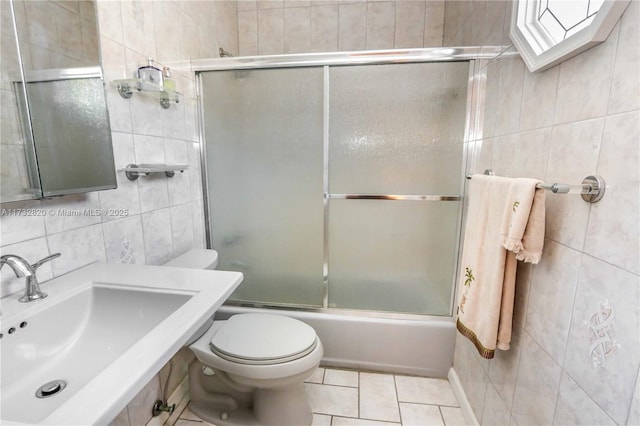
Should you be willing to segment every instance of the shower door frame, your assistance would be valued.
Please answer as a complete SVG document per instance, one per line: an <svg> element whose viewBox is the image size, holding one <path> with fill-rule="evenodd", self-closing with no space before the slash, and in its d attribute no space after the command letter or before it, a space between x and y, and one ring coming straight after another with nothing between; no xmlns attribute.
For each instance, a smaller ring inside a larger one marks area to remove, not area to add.
<svg viewBox="0 0 640 426"><path fill-rule="evenodd" d="M481 148L484 96L486 82L485 65L505 49L498 47L448 47L412 49L319 53L216 58L212 59L193 60L191 66L195 74L198 111L200 149L206 244L209 249L212 244L211 215L206 154L206 141L204 125L204 109L202 105L202 82L201 73L212 71L223 71L310 67L323 68L325 83L331 66L453 62L469 62L469 68L462 159L460 174L460 195L425 195L406 196L392 195L333 194L328 192L328 97L329 85L323 84L323 215L324 219L323 240L323 277L324 295L322 308L314 306L240 301L226 301L228 305L246 307L329 313L352 316L397 319L452 318L454 314L453 307L457 292L457 282L461 249L462 221L465 209L464 199L467 171L473 169ZM462 201L458 213L456 234L457 238L448 316L438 315L403 313L357 309L333 308L328 306L329 289L328 278L328 204L330 199L372 199L393 200Z"/></svg>

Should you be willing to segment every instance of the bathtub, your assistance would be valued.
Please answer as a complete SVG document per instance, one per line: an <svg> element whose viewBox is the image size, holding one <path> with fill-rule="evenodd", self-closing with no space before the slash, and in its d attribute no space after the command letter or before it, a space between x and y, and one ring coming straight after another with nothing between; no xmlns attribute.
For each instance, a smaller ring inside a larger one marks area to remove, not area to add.
<svg viewBox="0 0 640 426"><path fill-rule="evenodd" d="M224 305L216 312L215 319L222 320L239 313L259 312L280 314L298 319L312 326L323 343L324 349L323 366L338 367L441 378L446 378L449 370L452 366L455 340L455 324L453 318L449 317L426 316L419 319L392 319L345 315L332 313L276 309L265 309Z"/></svg>

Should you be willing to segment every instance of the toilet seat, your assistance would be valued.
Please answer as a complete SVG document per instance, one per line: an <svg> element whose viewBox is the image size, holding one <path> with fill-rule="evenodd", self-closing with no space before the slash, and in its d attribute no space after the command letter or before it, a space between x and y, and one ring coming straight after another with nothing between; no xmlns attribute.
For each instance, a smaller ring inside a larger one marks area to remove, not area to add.
<svg viewBox="0 0 640 426"><path fill-rule="evenodd" d="M209 343L210 350L219 357L236 363L252 365L268 365L289 362L306 356L316 348L318 340L314 329L303 322L285 316L268 314L243 314L233 316L214 334Z"/></svg>

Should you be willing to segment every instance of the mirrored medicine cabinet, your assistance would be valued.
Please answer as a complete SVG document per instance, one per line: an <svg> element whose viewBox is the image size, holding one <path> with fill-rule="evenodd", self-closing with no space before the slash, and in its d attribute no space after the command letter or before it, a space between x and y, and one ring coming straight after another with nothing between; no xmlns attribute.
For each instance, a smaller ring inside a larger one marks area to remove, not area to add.
<svg viewBox="0 0 640 426"><path fill-rule="evenodd" d="M0 97L2 108L0 142L1 158L0 203L116 188L116 177L103 74L100 59L96 6L94 0L33 1L25 0L0 1L1 15L1 45L2 51Z"/></svg>

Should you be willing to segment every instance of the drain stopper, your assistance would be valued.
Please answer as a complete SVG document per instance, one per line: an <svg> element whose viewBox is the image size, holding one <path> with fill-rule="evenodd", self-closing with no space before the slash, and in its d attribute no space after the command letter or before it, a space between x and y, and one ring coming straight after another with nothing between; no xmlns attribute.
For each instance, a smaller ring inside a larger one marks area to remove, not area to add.
<svg viewBox="0 0 640 426"><path fill-rule="evenodd" d="M64 389L67 385L65 381L61 380L55 380L42 385L36 392L36 397L41 398L46 398L54 395L58 393Z"/></svg>

